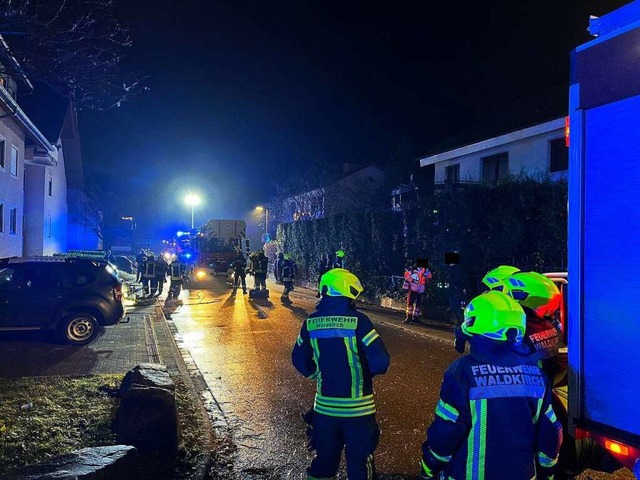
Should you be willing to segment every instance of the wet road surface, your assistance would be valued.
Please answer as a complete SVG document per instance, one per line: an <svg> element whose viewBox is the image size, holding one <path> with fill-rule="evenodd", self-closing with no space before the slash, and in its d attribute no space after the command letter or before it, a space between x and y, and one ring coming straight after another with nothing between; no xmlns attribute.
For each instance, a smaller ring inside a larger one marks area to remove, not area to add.
<svg viewBox="0 0 640 480"><path fill-rule="evenodd" d="M172 308L169 319L177 328L180 338L190 353L223 411L238 451L236 473L241 479L305 479L305 470L311 458L305 447L304 424L299 416L312 407L315 385L298 374L291 364L290 353L304 319L312 311L317 300L307 291L292 293L293 305L284 305L279 301L281 287L269 283L272 301L260 300L252 301L240 291L234 296L222 279L215 279L183 293L180 306ZM419 471L420 445L424 441L426 425L432 420L444 369L458 356L451 346L452 334L447 331L431 331L418 327L401 328L398 315L364 309L365 313L372 319L391 356L391 366L387 374L375 378L377 416L382 434L376 454L376 468L382 479L410 479ZM615 478L597 475L593 478ZM620 479L633 477L615 475Z"/></svg>

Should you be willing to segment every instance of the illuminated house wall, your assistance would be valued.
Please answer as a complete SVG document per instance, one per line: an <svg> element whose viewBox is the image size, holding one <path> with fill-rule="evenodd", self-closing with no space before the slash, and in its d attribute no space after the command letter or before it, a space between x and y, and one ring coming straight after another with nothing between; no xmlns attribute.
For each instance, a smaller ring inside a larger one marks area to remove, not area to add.
<svg viewBox="0 0 640 480"><path fill-rule="evenodd" d="M523 173L534 176L543 176L550 173L553 178L563 178L567 170L563 163L568 159L564 137L565 119L560 118L501 135L432 155L420 159L421 168L432 164L435 168L434 183L478 182L484 180L496 180L507 175L517 175Z"/></svg>

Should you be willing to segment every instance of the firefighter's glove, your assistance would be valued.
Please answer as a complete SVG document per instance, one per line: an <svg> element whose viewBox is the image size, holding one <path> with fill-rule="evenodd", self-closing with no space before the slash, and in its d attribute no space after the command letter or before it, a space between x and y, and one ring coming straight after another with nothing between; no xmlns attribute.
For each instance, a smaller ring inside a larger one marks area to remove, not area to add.
<svg viewBox="0 0 640 480"><path fill-rule="evenodd" d="M455 330L454 335L455 333L454 346L455 350L459 353L464 353L465 351L466 342L471 338L461 330L459 325Z"/></svg>

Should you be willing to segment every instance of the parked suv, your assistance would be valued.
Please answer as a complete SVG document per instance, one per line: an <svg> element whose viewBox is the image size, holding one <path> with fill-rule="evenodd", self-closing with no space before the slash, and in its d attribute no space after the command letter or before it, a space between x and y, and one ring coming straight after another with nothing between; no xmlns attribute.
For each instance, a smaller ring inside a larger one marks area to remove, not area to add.
<svg viewBox="0 0 640 480"><path fill-rule="evenodd" d="M0 259L0 331L17 330L46 330L56 333L67 342L74 345L86 345L95 339L102 326L116 324L124 315L125 311L122 300L122 282L118 277L114 268L105 261L85 258L41 257L14 257Z"/></svg>

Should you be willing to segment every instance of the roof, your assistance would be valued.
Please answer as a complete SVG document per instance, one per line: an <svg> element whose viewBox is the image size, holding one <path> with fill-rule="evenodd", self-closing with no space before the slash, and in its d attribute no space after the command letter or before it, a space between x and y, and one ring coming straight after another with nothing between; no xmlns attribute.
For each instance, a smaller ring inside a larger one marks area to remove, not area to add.
<svg viewBox="0 0 640 480"><path fill-rule="evenodd" d="M495 137L488 138L472 144L466 145L433 155L425 157L420 160L420 164L422 167L472 154L515 142L523 139L565 128L565 118L561 117L550 121L531 126Z"/></svg>
<svg viewBox="0 0 640 480"><path fill-rule="evenodd" d="M502 106L495 110L483 113L465 129L445 139L420 158L424 158L476 143L480 141L520 130L566 116L568 111L568 86L560 85Z"/></svg>

